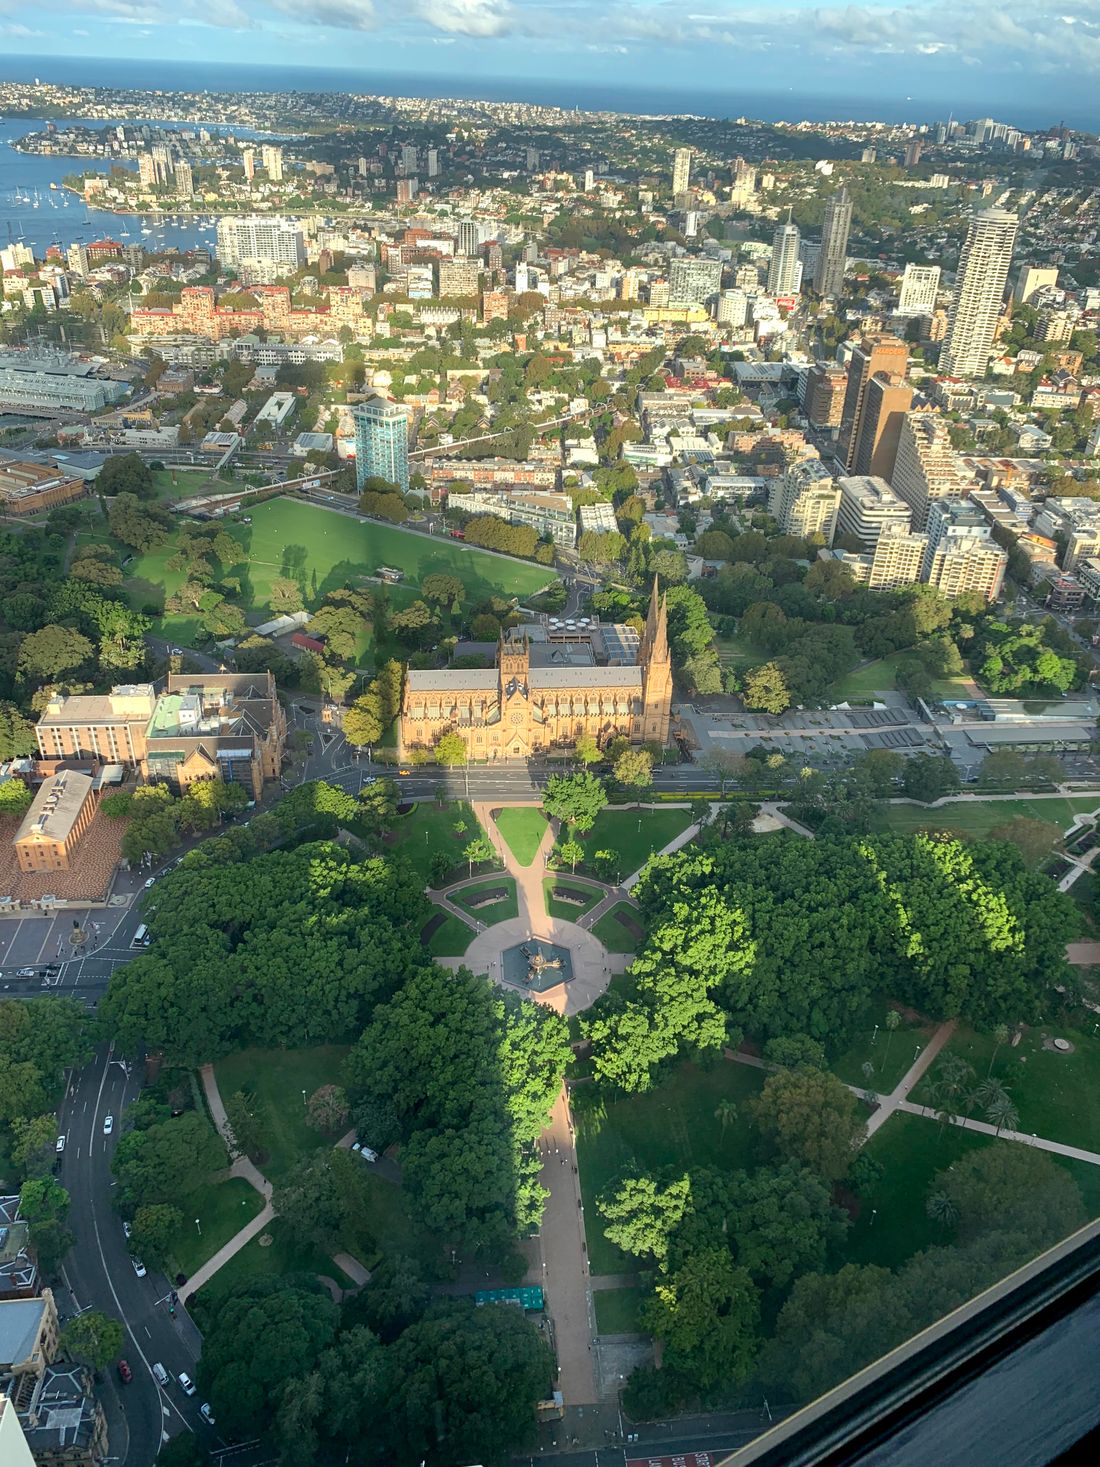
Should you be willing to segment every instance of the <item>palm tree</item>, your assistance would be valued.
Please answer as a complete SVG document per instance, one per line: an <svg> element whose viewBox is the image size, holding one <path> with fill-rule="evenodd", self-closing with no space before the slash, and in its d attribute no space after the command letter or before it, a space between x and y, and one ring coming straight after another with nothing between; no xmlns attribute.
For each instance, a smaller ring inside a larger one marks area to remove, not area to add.
<svg viewBox="0 0 1100 1467"><path fill-rule="evenodd" d="M998 1137L1003 1130L1015 1131L1019 1123L1019 1116L1017 1110L1008 1094L1003 1092L1001 1095L994 1097L986 1107L985 1112L987 1122L995 1125Z"/></svg>
<svg viewBox="0 0 1100 1467"><path fill-rule="evenodd" d="M723 1136L728 1125L733 1123L737 1118L737 1106L730 1098L722 1098L716 1107L714 1113L715 1119L719 1121Z"/></svg>
<svg viewBox="0 0 1100 1467"><path fill-rule="evenodd" d="M885 1069L893 1033L900 1026L901 1016L898 1010L891 1008L886 1014L884 1022L887 1033L887 1040L881 1069Z"/></svg>
<svg viewBox="0 0 1100 1467"><path fill-rule="evenodd" d="M948 1055L937 1069L935 1079L930 1087L929 1098L941 1124L941 1129L956 1117L960 1101L967 1093L969 1083L975 1076L971 1066L959 1056Z"/></svg>
<svg viewBox="0 0 1100 1467"><path fill-rule="evenodd" d="M926 1203L926 1213L929 1218L945 1227L953 1226L958 1220L958 1208L952 1199L945 1193L939 1192L930 1196Z"/></svg>
<svg viewBox="0 0 1100 1467"><path fill-rule="evenodd" d="M986 1077L991 1075L999 1048L1009 1039L1009 1029L1006 1024L1000 1023L993 1029L994 1047Z"/></svg>

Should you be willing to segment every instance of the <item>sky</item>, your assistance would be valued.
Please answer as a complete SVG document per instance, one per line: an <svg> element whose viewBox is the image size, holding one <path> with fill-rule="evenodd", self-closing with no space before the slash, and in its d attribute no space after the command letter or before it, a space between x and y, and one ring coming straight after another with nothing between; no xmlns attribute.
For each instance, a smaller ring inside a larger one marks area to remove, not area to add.
<svg viewBox="0 0 1100 1467"><path fill-rule="evenodd" d="M838 0L554 0L56 0L38 14L22 0L0 0L0 78L5 55L61 55L330 67L446 77L611 80L624 85L717 88L739 85L756 92L789 90L796 95L911 96L918 102L950 102L957 115L977 115L998 104L1009 121L1013 99L1096 112L1095 128L1100 122L1100 0Z"/></svg>

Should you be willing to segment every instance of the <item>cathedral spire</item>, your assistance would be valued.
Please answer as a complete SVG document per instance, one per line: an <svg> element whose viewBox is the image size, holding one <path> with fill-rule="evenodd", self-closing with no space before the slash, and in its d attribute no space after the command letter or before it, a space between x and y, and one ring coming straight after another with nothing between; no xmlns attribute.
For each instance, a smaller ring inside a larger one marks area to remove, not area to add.
<svg viewBox="0 0 1100 1467"><path fill-rule="evenodd" d="M669 658L667 630L667 606L665 597L659 586L659 579L655 575L653 583L645 628L640 649L639 661L646 665L656 662L667 662Z"/></svg>

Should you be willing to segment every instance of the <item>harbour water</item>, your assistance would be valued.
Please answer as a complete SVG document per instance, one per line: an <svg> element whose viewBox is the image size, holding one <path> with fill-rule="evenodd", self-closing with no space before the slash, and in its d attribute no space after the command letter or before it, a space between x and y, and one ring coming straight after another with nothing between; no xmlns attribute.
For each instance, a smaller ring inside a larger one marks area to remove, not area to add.
<svg viewBox="0 0 1100 1467"><path fill-rule="evenodd" d="M109 236L123 244L140 244L152 252L159 248L214 248L214 230L210 218L188 219L121 215L105 210L86 207L82 199L62 187L64 176L81 171L106 171L111 166L106 159L41 155L16 151L11 142L45 126L43 120L0 118L0 246L16 240L27 245L41 258L53 242L65 249L75 241L88 242ZM118 164L136 172L136 163L118 159ZM245 134L245 129L236 129L237 136Z"/></svg>

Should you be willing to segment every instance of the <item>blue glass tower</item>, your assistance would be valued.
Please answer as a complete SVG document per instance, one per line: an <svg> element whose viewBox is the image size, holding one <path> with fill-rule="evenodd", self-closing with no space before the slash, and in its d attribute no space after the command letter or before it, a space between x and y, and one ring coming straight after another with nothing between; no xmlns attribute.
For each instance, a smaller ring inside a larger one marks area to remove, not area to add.
<svg viewBox="0 0 1100 1467"><path fill-rule="evenodd" d="M355 406L353 411L356 437L356 467L357 485L361 491L367 478L380 477L398 485L403 493L409 490L408 435L407 415L399 404L376 398Z"/></svg>

